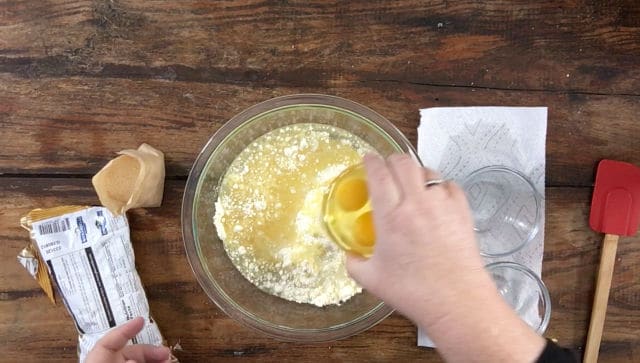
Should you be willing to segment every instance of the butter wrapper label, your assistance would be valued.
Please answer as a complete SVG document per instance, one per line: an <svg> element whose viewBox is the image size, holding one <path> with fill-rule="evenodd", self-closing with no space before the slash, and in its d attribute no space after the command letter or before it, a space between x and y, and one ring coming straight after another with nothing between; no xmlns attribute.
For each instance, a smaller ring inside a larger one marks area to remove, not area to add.
<svg viewBox="0 0 640 363"><path fill-rule="evenodd" d="M147 324L141 333L133 339L133 343L162 345L162 338L156 324L150 318L148 303L139 277L135 268L134 252L131 243L128 223L125 215L115 216L105 207L92 207L55 217L32 222L32 237L49 272L59 289L67 308L72 316L81 335L80 354L81 362L96 340L112 328L138 316L146 317Z"/></svg>
<svg viewBox="0 0 640 363"><path fill-rule="evenodd" d="M48 261L70 253L79 251L94 244L100 240L109 239L118 234L129 234L126 216L114 216L102 207L94 207L58 217L32 222L32 232L43 260Z"/></svg>

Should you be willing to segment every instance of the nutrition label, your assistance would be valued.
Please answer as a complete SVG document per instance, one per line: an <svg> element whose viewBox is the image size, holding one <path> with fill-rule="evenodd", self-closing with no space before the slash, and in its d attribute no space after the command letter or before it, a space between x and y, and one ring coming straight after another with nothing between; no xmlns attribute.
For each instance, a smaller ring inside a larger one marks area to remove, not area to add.
<svg viewBox="0 0 640 363"><path fill-rule="evenodd" d="M135 269L134 253L131 245L128 224L125 216L114 216L104 207L93 207L59 217L33 222L33 237L54 281L57 285L81 335L81 346L90 346L109 329L138 316L142 316L149 321L149 308L140 279ZM142 332L134 339L132 343L161 344L162 340L160 333L154 322L146 325Z"/></svg>

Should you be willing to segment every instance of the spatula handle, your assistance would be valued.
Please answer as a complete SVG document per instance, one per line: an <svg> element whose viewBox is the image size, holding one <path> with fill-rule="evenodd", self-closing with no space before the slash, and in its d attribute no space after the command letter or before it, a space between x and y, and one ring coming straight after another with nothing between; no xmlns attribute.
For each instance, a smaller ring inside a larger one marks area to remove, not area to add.
<svg viewBox="0 0 640 363"><path fill-rule="evenodd" d="M584 363L596 363L598 358L599 350L603 329L614 267L618 240L620 236L614 235L606 234L603 243L599 268L596 283L596 287L585 351L584 358Z"/></svg>

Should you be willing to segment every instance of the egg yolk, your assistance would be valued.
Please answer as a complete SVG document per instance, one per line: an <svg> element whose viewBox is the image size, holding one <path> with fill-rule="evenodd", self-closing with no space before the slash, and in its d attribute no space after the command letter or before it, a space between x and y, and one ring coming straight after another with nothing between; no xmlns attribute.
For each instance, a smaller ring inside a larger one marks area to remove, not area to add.
<svg viewBox="0 0 640 363"><path fill-rule="evenodd" d="M361 215L355 220L353 232L355 241L360 245L368 247L374 245L375 241L375 234L372 215L370 211Z"/></svg>
<svg viewBox="0 0 640 363"><path fill-rule="evenodd" d="M355 211L363 207L367 203L368 195L366 182L361 179L355 178L353 179L348 179L343 181L337 185L335 197L340 207L345 211Z"/></svg>

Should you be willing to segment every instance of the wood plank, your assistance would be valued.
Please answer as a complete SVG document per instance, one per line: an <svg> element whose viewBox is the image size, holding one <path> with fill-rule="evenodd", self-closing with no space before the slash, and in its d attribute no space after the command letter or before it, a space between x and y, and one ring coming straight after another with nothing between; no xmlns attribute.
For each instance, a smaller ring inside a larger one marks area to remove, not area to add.
<svg viewBox="0 0 640 363"><path fill-rule="evenodd" d="M326 344L304 345L277 342L245 328L224 315L205 295L193 277L183 252L179 214L183 185L183 181L167 181L163 206L159 208L133 211L129 216L139 272L149 297L151 309L167 340L172 344L179 341L184 350L177 355L185 361L195 361L232 358L239 356L255 359L291 361L308 360L321 357L335 360L356 361L409 360L440 361L435 352L415 347L415 327L396 313L371 330L351 338ZM5 247L0 252L0 264L4 267L0 276L0 342L0 355L8 361L73 360L75 356L76 335L71 321L61 305L51 306L35 284L14 258L27 241L26 232L17 226L19 217L32 208L74 203L92 204L98 202L88 179L4 178L0 180L0 202L5 206L0 213L0 237ZM590 188L547 188L546 240L543 276L552 296L552 319L546 336L557 339L564 346L581 348L585 340L601 236L587 229ZM640 339L636 333L640 322L640 283L639 277L640 237L621 239L601 352L602 361L631 361L639 359Z"/></svg>
<svg viewBox="0 0 640 363"><path fill-rule="evenodd" d="M18 0L0 2L0 71L27 78L82 76L106 78L138 78L254 85L327 87L342 79L375 84L379 80L510 89L561 90L595 93L637 94L640 86L640 3L634 0L610 2L576 1L463 1L455 2L406 0L390 2L350 1L230 1L220 2L178 1L51 0L46 2Z"/></svg>
<svg viewBox="0 0 640 363"><path fill-rule="evenodd" d="M592 185L595 165L601 158L615 158L640 165L640 150L637 146L640 124L636 119L640 112L640 96L577 95L564 93L511 91L401 84L394 82L379 82L374 86L348 81L338 82L329 88L306 87L290 88L275 88L256 86L250 89L242 86L154 80L135 80L80 78L27 80L4 74L0 76L0 145L0 174L74 174L91 175L99 170L117 151L146 142L166 153L167 175L174 177L185 177L198 153L212 134L233 115L254 104L279 95L305 92L326 93L345 97L372 107L387 118L403 131L415 146L416 128L419 122L418 109L422 107L488 105L549 106L549 118L547 144L547 185L588 186Z"/></svg>
<svg viewBox="0 0 640 363"><path fill-rule="evenodd" d="M481 105L549 106L549 119L547 141L547 185L592 186L594 166L601 158L612 158L640 164L640 148L636 147L640 129L636 119L640 112L640 97L560 94L545 92L528 92L407 85L383 82L372 88L348 81L342 82L329 89L308 87L282 88L255 87L250 92L241 86L199 84L179 82L89 79L24 80L7 75L0 75L0 145L0 174L74 174L93 175L118 151L146 142L165 152L168 176L185 177L196 157L211 135L227 120L245 108L275 96L303 92L322 92L345 97L370 106L393 122L415 146L419 108L458 105L462 106Z"/></svg>

